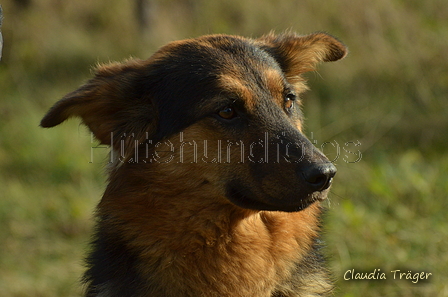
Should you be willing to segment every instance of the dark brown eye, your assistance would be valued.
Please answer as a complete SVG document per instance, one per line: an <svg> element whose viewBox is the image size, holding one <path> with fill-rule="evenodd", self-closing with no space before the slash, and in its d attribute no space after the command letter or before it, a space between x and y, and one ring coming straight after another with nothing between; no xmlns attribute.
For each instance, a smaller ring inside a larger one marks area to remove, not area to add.
<svg viewBox="0 0 448 297"><path fill-rule="evenodd" d="M285 109L289 111L294 107L294 102L296 99L296 95L292 93L290 93L285 96Z"/></svg>
<svg viewBox="0 0 448 297"><path fill-rule="evenodd" d="M233 118L237 116L236 111L231 107L226 107L218 112L218 114L221 118L226 119L228 120Z"/></svg>

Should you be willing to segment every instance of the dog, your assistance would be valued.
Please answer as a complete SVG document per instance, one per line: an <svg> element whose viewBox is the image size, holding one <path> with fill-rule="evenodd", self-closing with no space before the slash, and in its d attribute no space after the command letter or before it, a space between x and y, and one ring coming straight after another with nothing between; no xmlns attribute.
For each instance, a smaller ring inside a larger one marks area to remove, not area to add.
<svg viewBox="0 0 448 297"><path fill-rule="evenodd" d="M96 212L96 229L83 280L86 287L85 296L107 297L118 296L264 297L325 296L332 294L333 285L321 255L319 237L321 201L326 199L337 168L304 136L300 94L307 89L303 73L315 70L317 63L340 60L348 53L345 45L330 35L321 32L305 35L287 32L279 34L271 33L256 39L227 35L211 35L168 43L146 60L131 59L124 62L97 66L94 77L56 103L41 121L41 127L53 127L72 117L79 117L101 144L110 145L113 162L110 166L108 184Z"/></svg>

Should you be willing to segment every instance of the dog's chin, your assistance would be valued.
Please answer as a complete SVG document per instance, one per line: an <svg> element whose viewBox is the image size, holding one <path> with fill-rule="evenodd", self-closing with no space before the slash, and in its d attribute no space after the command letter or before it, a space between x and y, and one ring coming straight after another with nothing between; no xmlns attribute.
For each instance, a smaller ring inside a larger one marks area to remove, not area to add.
<svg viewBox="0 0 448 297"><path fill-rule="evenodd" d="M246 209L261 211L274 211L293 212L297 212L305 209L317 201L321 201L326 199L328 191L319 192L315 192L303 195L298 194L291 198L287 198L283 197L279 198L275 198L265 194L257 195L247 188L238 184L232 184L227 187L227 199L234 204L239 207Z"/></svg>

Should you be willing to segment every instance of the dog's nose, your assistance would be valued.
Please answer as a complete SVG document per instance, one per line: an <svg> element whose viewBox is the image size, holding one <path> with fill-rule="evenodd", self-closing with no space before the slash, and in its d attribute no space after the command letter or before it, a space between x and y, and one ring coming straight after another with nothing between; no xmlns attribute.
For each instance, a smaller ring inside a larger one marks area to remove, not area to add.
<svg viewBox="0 0 448 297"><path fill-rule="evenodd" d="M329 188L332 182L332 180L336 173L337 169L333 164L329 162L329 163L318 164L312 165L303 170L302 169L302 174L305 180L308 185L308 187L314 191L321 191L325 190Z"/></svg>

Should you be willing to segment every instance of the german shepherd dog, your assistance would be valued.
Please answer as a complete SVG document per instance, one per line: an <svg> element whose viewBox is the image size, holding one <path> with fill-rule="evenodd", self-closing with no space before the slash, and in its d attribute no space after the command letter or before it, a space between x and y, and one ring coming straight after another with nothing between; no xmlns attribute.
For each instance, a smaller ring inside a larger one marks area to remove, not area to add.
<svg viewBox="0 0 448 297"><path fill-rule="evenodd" d="M279 35L273 33L254 39L225 35L211 35L169 43L146 60L133 59L124 62L98 66L92 79L56 103L41 121L41 127L53 127L74 116L81 118L102 145L110 145L113 162L109 169L108 185L96 211L96 230L87 262L88 268L84 276L87 296L233 297L326 296L332 293L332 283L319 253L319 231L320 201L325 200L336 171L335 166L302 134L303 116L300 109L300 94L307 89L302 74L314 70L317 63L339 60L347 54L346 46L326 33L316 33L303 36L287 32Z"/></svg>

